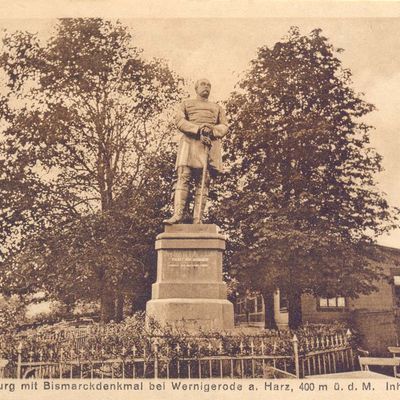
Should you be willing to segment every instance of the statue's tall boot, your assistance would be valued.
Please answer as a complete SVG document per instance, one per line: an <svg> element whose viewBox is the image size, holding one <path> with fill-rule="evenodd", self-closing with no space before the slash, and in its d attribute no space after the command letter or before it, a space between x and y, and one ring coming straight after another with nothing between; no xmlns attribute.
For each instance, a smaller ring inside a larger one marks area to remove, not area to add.
<svg viewBox="0 0 400 400"><path fill-rule="evenodd" d="M208 188L204 188L202 200L201 205L200 202L201 189L200 187L196 187L196 189L194 203L193 223L196 224L201 224L202 222L202 218L208 198ZM199 207L200 209L200 214L199 211Z"/></svg>
<svg viewBox="0 0 400 400"><path fill-rule="evenodd" d="M188 195L188 189L184 188L177 188L175 189L174 200L174 213L172 217L168 219L163 221L163 223L167 225L171 225L176 224L182 221L184 214L185 207Z"/></svg>

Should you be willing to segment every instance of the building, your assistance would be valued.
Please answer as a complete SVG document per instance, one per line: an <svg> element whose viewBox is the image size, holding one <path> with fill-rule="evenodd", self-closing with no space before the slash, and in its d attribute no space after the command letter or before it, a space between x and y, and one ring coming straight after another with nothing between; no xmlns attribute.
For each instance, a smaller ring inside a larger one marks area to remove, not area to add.
<svg viewBox="0 0 400 400"><path fill-rule="evenodd" d="M380 355L387 354L387 347L398 345L400 341L400 249L379 246L383 260L380 264L386 277L375 284L379 290L368 295L360 295L356 300L342 297L326 298L318 298L308 295L302 295L302 305L303 323L325 323L335 321L345 321L360 333L362 339L361 346L373 354ZM235 315L237 323L263 327L265 311L264 303L261 295L256 293L248 293L247 297L238 299L236 303ZM288 318L287 300L284 295L277 290L274 297L274 308L275 318L279 328L287 328Z"/></svg>
<svg viewBox="0 0 400 400"><path fill-rule="evenodd" d="M263 328L265 324L265 306L263 298L261 294L253 292L248 292L246 295L237 299L235 305L235 321L236 325L245 325ZM288 315L287 300L285 296L284 297L278 288L274 295L274 314L276 322L279 328L284 329L288 327Z"/></svg>

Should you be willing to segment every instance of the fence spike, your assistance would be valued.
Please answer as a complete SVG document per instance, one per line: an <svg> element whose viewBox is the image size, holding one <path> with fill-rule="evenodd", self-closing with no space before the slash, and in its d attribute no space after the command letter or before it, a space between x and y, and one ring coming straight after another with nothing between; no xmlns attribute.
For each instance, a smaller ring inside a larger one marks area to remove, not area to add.
<svg viewBox="0 0 400 400"><path fill-rule="evenodd" d="M264 355L265 346L264 341L263 339L261 342L261 345L260 346L262 355ZM274 347L275 345L275 340L274 342ZM274 349L275 351L275 348Z"/></svg>
<svg viewBox="0 0 400 400"><path fill-rule="evenodd" d="M221 340L219 344L218 350L219 348L219 353L222 354L223 352L223 341Z"/></svg>
<svg viewBox="0 0 400 400"><path fill-rule="evenodd" d="M292 339L294 356L295 367L296 377L299 378L300 378L299 356L298 341L296 334L294 334Z"/></svg>
<svg viewBox="0 0 400 400"><path fill-rule="evenodd" d="M211 355L213 349L213 345L212 347L210 340L207 347L207 348Z"/></svg>
<svg viewBox="0 0 400 400"><path fill-rule="evenodd" d="M137 349L135 345L132 346L132 351L133 357L136 357L136 353Z"/></svg>
<svg viewBox="0 0 400 400"><path fill-rule="evenodd" d="M243 353L244 345L243 346L243 341L241 340L239 347L240 348L240 352Z"/></svg>
<svg viewBox="0 0 400 400"><path fill-rule="evenodd" d="M154 351L157 355L158 352L158 347L159 341L158 343L158 338L155 338L153 345Z"/></svg>
<svg viewBox="0 0 400 400"><path fill-rule="evenodd" d="M352 334L349 328L348 328L346 332L346 343L347 345L350 341L350 337L351 339Z"/></svg>
<svg viewBox="0 0 400 400"><path fill-rule="evenodd" d="M251 339L250 345L251 351L252 356L254 353L254 343L253 339Z"/></svg>
<svg viewBox="0 0 400 400"><path fill-rule="evenodd" d="M335 347L338 347L339 343L338 339L338 335L336 332L335 337Z"/></svg>

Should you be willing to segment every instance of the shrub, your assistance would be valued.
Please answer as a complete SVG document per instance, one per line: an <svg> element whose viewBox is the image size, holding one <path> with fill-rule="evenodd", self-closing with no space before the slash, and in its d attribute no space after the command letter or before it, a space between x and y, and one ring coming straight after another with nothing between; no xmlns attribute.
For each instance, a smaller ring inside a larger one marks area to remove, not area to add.
<svg viewBox="0 0 400 400"><path fill-rule="evenodd" d="M288 356L293 355L293 334L297 335L300 352L305 352L311 348L319 348L333 347L339 343L338 337L347 338L346 333L348 329L343 323L306 325L296 331L284 330L263 330L251 335L239 329L227 332L207 330L188 331L184 329L175 329L171 326L162 326L155 321L149 318L146 324L144 313L138 313L120 323L96 324L81 328L77 328L64 323L27 330L16 335L8 343L2 354L9 358L16 361L18 343L22 344L24 359L40 360L79 359L101 360L125 357L153 357L156 351L158 356L172 360L184 357L197 357L223 354L229 356L234 356L240 354L264 354ZM351 345L356 346L356 335L352 334Z"/></svg>

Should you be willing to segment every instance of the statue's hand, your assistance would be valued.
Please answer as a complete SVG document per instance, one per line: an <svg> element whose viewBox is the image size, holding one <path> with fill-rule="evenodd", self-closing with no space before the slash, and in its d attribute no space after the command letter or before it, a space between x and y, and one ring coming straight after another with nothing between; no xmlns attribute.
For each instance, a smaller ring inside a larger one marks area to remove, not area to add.
<svg viewBox="0 0 400 400"><path fill-rule="evenodd" d="M200 135L200 139L202 143L202 144L208 147L211 147L211 141L210 137L206 136L202 134Z"/></svg>
<svg viewBox="0 0 400 400"><path fill-rule="evenodd" d="M209 124L204 124L200 129L200 133L201 135L209 137L210 139L214 139L213 130L213 126Z"/></svg>

